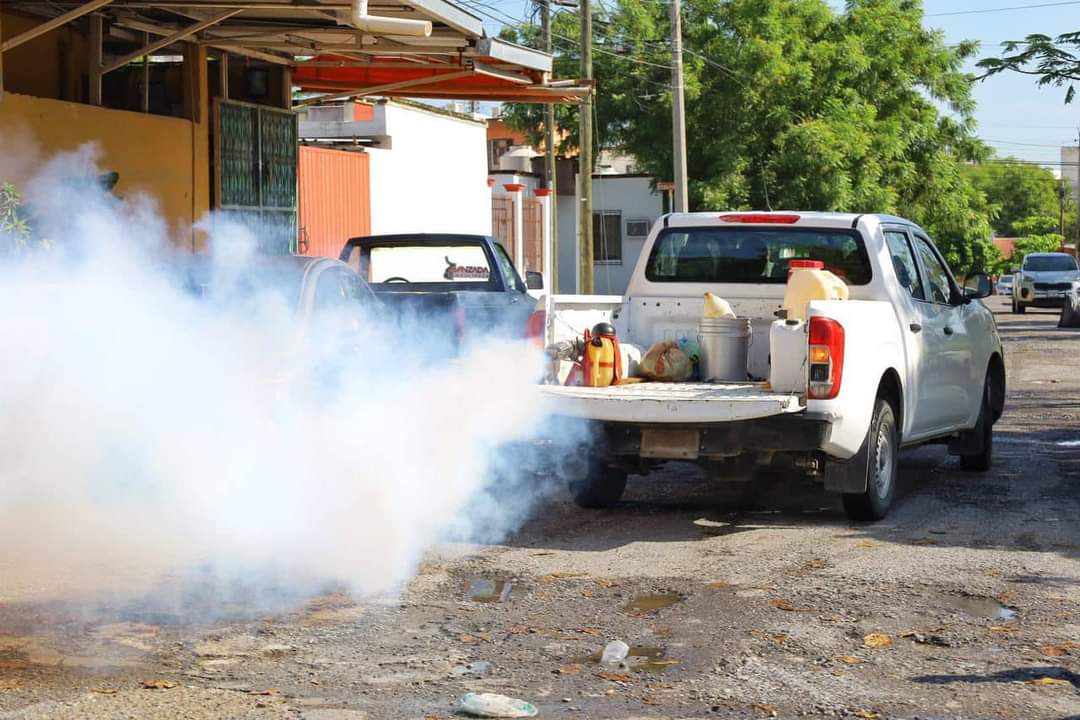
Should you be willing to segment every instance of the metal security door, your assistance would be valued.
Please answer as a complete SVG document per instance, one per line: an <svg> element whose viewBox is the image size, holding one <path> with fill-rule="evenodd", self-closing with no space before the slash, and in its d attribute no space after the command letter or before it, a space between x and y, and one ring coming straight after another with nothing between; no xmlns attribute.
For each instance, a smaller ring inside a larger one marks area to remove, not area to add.
<svg viewBox="0 0 1080 720"><path fill-rule="evenodd" d="M492 196L492 235L504 248L515 263L514 252L514 220L513 199L508 196Z"/></svg>
<svg viewBox="0 0 1080 720"><path fill-rule="evenodd" d="M225 216L240 220L255 234L260 253L278 255L295 252L297 236L297 116L291 111L238 102L215 99L214 128L215 192L215 208Z"/></svg>

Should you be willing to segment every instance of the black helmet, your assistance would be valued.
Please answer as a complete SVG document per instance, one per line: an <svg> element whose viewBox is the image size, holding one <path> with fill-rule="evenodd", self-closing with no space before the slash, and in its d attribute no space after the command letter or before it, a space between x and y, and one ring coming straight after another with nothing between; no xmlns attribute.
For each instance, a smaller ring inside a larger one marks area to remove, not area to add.
<svg viewBox="0 0 1080 720"><path fill-rule="evenodd" d="M591 336L616 336L616 329L610 323L602 322L595 325L592 329Z"/></svg>

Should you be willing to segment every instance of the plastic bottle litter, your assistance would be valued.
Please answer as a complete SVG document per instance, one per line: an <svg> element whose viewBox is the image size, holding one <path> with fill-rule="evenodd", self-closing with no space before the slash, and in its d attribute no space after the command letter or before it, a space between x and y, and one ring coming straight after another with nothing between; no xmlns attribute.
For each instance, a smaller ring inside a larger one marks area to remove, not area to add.
<svg viewBox="0 0 1080 720"><path fill-rule="evenodd" d="M601 663L607 665L617 664L625 660L629 652L630 648L626 643L620 640L615 640L608 643L603 650L601 657Z"/></svg>
<svg viewBox="0 0 1080 720"><path fill-rule="evenodd" d="M729 303L725 300L710 292L704 292L704 308L703 317L711 319L718 319L722 318L731 319L735 318L736 316Z"/></svg>
<svg viewBox="0 0 1080 720"><path fill-rule="evenodd" d="M493 693L468 693L459 700L456 710L462 713L480 717L509 718L520 718L535 717L538 713L538 709L532 704L519 699Z"/></svg>

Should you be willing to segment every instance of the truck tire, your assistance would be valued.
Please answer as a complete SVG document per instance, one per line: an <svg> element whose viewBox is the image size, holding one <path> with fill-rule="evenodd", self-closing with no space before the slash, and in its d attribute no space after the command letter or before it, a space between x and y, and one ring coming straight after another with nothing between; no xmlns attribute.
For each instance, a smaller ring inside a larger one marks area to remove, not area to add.
<svg viewBox="0 0 1080 720"><path fill-rule="evenodd" d="M960 455L961 468L966 471L973 472L984 472L990 469L992 464L993 444L993 433L992 429L994 416L991 397L991 386L989 375L984 385L983 397L976 426L968 432L977 436L976 444L982 449L976 453Z"/></svg>
<svg viewBox="0 0 1080 720"><path fill-rule="evenodd" d="M600 461L590 461L584 477L572 478L568 481L569 490L575 503L582 508L593 509L609 508L617 503L625 491L627 476L626 472Z"/></svg>
<svg viewBox="0 0 1080 720"><path fill-rule="evenodd" d="M899 455L899 441L894 410L891 404L883 398L877 397L871 423L865 440L867 452L866 479L866 489L859 493L843 493L843 503L846 514L852 521L876 521L885 517L892 502L895 490Z"/></svg>

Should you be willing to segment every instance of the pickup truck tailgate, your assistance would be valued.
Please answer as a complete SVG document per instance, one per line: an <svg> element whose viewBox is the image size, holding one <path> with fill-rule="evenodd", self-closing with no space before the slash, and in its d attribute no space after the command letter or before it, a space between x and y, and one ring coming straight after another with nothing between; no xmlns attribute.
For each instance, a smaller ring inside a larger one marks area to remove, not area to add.
<svg viewBox="0 0 1080 720"><path fill-rule="evenodd" d="M553 414L611 422L642 423L717 423L756 419L804 410L805 406L797 394L772 392L764 383L663 383L656 382L622 385L603 388L546 385L539 388Z"/></svg>

